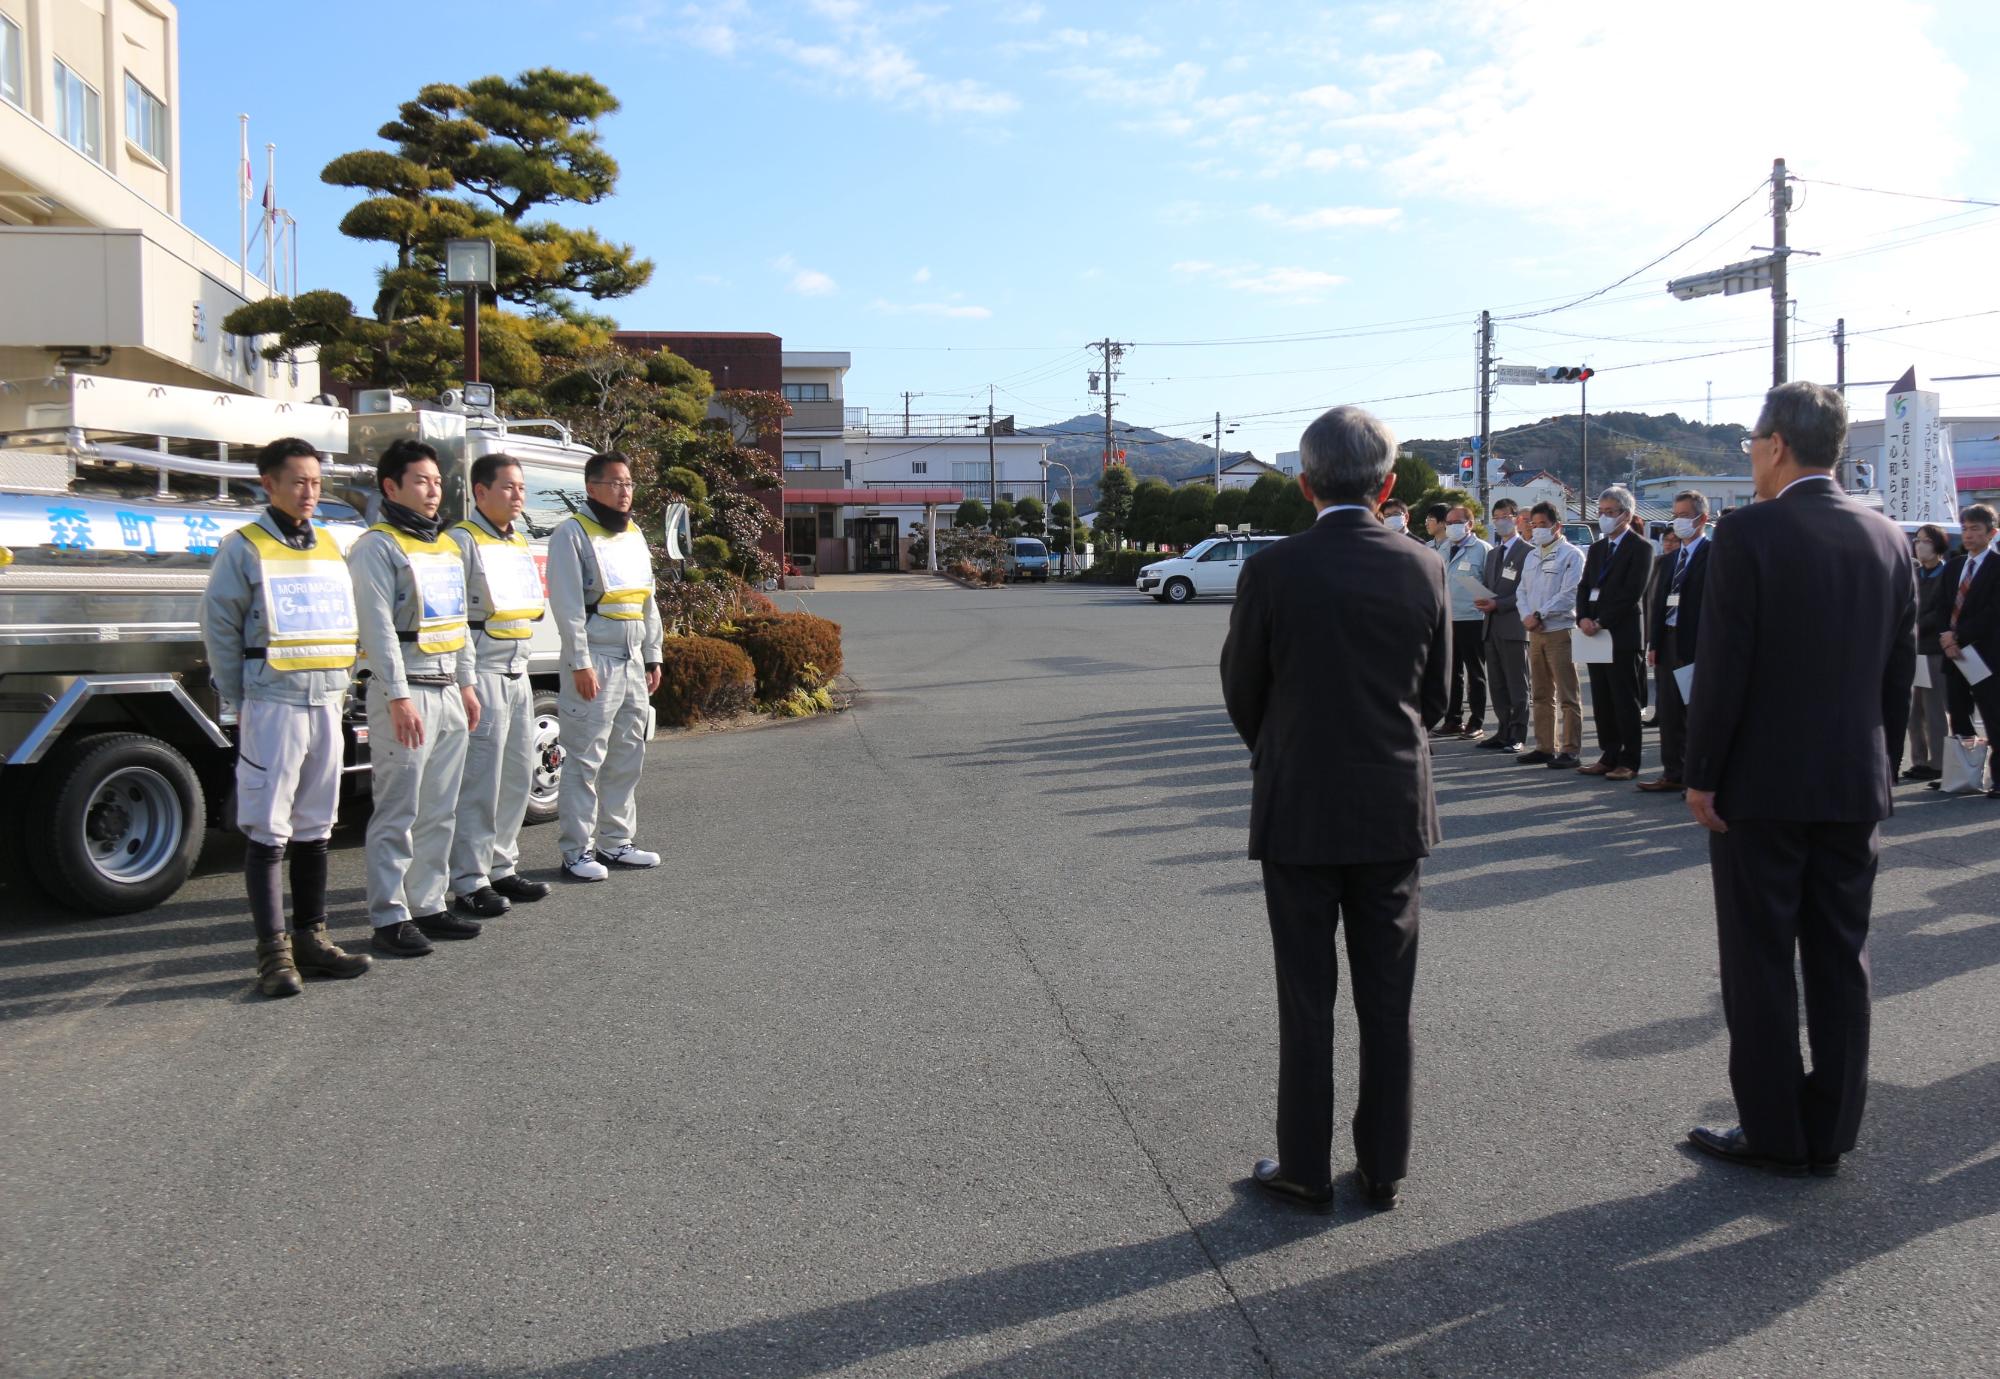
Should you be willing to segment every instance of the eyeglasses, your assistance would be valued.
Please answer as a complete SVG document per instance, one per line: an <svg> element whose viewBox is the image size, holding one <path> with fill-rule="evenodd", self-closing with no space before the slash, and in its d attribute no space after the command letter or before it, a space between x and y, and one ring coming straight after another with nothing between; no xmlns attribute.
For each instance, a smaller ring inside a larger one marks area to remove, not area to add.
<svg viewBox="0 0 2000 1379"><path fill-rule="evenodd" d="M1739 441L1741 451L1745 456L1753 453L1753 443L1757 440L1768 438L1771 433L1752 433Z"/></svg>
<svg viewBox="0 0 2000 1379"><path fill-rule="evenodd" d="M631 481L617 481L602 479L590 481L594 485L606 487L619 492L632 492L636 490L636 484Z"/></svg>

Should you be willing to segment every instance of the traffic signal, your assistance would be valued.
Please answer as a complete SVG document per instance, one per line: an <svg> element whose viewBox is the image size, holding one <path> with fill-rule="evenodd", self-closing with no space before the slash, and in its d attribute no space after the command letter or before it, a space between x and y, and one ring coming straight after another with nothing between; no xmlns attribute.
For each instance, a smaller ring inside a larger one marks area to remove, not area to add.
<svg viewBox="0 0 2000 1379"><path fill-rule="evenodd" d="M1582 366L1554 366L1542 368L1539 372L1541 381L1545 383L1582 383L1594 375L1594 369Z"/></svg>
<svg viewBox="0 0 2000 1379"><path fill-rule="evenodd" d="M1461 455L1459 462L1459 469L1462 475L1471 475L1475 466L1475 457L1470 453Z"/></svg>

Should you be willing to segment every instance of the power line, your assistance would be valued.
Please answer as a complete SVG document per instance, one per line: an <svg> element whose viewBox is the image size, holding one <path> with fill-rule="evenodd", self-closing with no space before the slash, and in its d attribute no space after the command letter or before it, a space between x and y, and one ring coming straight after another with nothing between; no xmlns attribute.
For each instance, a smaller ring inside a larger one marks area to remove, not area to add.
<svg viewBox="0 0 2000 1379"><path fill-rule="evenodd" d="M1823 179L1797 177L1794 181L1863 193L1905 199L1921 200L1951 204L1985 207L2000 207L2000 201L1971 198L1950 197L1857 186Z"/></svg>
<svg viewBox="0 0 2000 1379"><path fill-rule="evenodd" d="M1671 258L1700 239L1747 204L1770 184L1768 179L1761 180L1741 199L1705 225L1701 229L1666 252L1608 285L1561 305L1512 315L1495 317L1495 321L1516 321L1564 311L1603 296Z"/></svg>

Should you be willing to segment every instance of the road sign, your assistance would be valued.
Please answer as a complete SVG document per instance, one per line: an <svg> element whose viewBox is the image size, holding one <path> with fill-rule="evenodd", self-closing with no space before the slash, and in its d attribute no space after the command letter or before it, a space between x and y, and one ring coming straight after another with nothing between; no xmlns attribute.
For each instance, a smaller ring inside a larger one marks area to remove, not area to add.
<svg viewBox="0 0 2000 1379"><path fill-rule="evenodd" d="M1495 365L1494 381L1497 386L1526 385L1535 385L1542 381L1538 370L1533 366L1510 365Z"/></svg>

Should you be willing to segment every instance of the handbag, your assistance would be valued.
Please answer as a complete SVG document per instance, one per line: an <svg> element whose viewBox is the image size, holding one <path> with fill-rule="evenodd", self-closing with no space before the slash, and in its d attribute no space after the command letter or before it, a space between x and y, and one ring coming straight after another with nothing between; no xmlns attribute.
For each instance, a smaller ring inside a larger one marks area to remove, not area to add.
<svg viewBox="0 0 2000 1379"><path fill-rule="evenodd" d="M1983 792L1987 788L1984 782L1990 747L1987 742L1946 737L1940 788L1945 793Z"/></svg>

